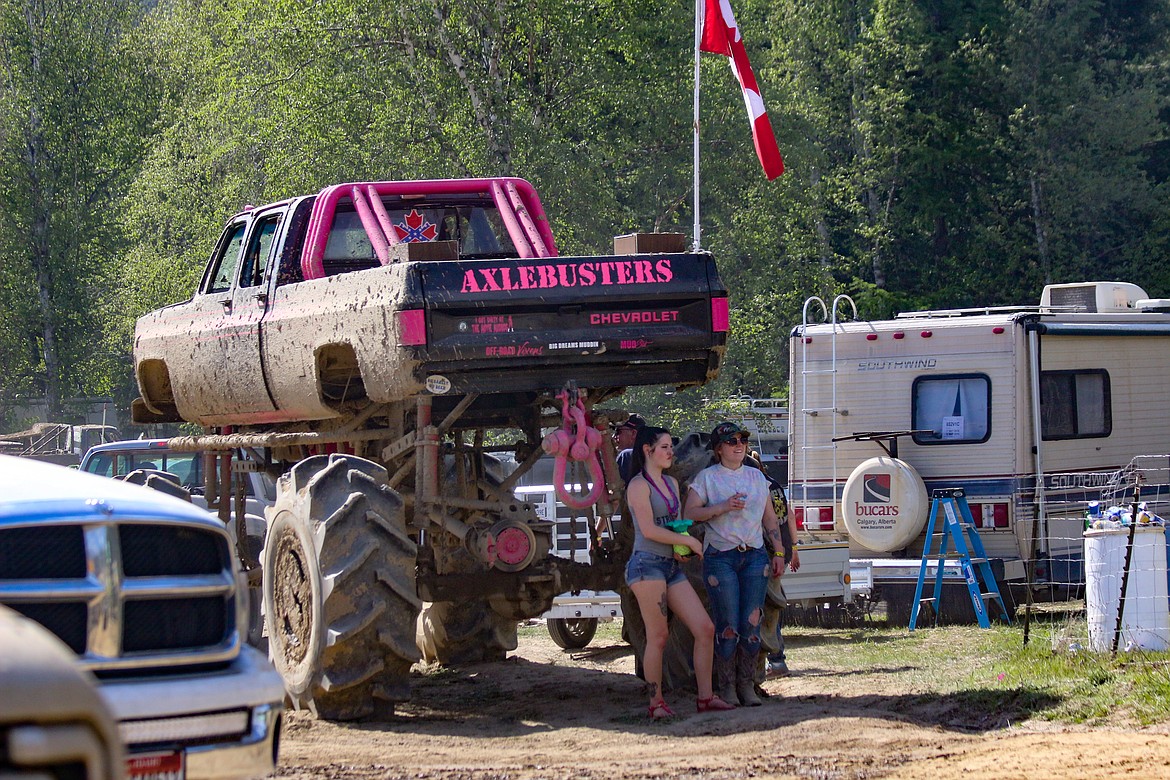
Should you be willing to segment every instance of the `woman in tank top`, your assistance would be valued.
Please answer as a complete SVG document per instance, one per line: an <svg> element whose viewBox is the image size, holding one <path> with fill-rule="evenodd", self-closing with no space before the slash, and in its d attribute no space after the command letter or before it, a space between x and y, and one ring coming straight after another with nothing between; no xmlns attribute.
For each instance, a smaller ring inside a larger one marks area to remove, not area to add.
<svg viewBox="0 0 1170 780"><path fill-rule="evenodd" d="M696 538L674 532L665 525L681 517L681 505L677 480L662 473L673 463L673 446L669 430L647 426L639 431L633 447L632 471L635 475L627 486L627 502L634 519L634 546L626 571L626 581L637 600L646 632L646 642L642 663L643 675L649 690L648 716L657 719L674 715L662 694L662 660L669 633L668 615L671 610L682 620L694 637L693 661L696 677L698 712L734 709L714 694L711 680L714 628L712 621L682 569L673 545L685 546L692 553L702 556L702 546Z"/></svg>

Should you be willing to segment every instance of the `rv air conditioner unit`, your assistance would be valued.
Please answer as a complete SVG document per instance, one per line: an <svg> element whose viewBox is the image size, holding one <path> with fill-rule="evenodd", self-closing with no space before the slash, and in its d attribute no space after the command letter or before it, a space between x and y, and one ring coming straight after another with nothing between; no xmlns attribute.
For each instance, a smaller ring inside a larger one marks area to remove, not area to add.
<svg viewBox="0 0 1170 780"><path fill-rule="evenodd" d="M1170 299L1164 298L1156 299L1142 299L1137 301L1135 305L1138 310L1143 312L1160 313L1170 313Z"/></svg>
<svg viewBox="0 0 1170 780"><path fill-rule="evenodd" d="M1148 298L1147 293L1137 285L1123 282L1084 282L1079 283L1048 285L1043 288L1040 304L1041 308L1055 308L1078 311L1104 313L1131 312L1135 310L1137 301Z"/></svg>

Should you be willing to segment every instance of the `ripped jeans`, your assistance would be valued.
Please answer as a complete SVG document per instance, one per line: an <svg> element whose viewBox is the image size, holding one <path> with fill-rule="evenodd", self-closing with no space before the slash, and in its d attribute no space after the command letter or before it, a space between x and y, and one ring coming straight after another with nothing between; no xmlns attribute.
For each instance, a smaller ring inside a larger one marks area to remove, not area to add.
<svg viewBox="0 0 1170 780"><path fill-rule="evenodd" d="M703 575L708 597L708 604L715 628L715 652L721 658L729 660L735 656L737 648L741 648L746 656L753 657L759 652L764 600L769 576L769 554L764 547L741 550L736 548L726 551L718 551L712 548L705 551L703 561Z"/></svg>

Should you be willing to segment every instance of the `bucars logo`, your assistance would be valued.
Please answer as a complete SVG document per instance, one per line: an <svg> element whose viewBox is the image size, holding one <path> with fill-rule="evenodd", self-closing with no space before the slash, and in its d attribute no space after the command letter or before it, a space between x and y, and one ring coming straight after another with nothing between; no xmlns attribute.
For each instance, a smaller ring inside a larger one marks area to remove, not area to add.
<svg viewBox="0 0 1170 780"><path fill-rule="evenodd" d="M892 499L891 476L888 472L865 473L862 478L863 488L862 501L854 501L854 511L858 517L895 517L900 515L900 507L891 503Z"/></svg>
<svg viewBox="0 0 1170 780"><path fill-rule="evenodd" d="M891 500L891 475L887 473L866 473L863 478L863 500L868 503L880 503L889 504Z"/></svg>

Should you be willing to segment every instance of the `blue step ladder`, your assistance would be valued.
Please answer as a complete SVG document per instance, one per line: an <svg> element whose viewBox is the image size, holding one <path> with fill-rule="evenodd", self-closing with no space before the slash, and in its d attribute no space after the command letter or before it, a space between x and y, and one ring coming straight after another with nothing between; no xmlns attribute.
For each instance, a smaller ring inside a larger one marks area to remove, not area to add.
<svg viewBox="0 0 1170 780"><path fill-rule="evenodd" d="M945 564L946 560L958 560L980 628L989 628L989 602L997 602L1001 619L1010 625L1011 620L975 525L962 488L947 488L932 490L932 503L927 532L909 625L909 631L915 630L922 605L927 602L933 607L935 625L937 625ZM923 598L923 590L930 560L936 562L933 598ZM943 530L937 531L940 508L944 516Z"/></svg>

